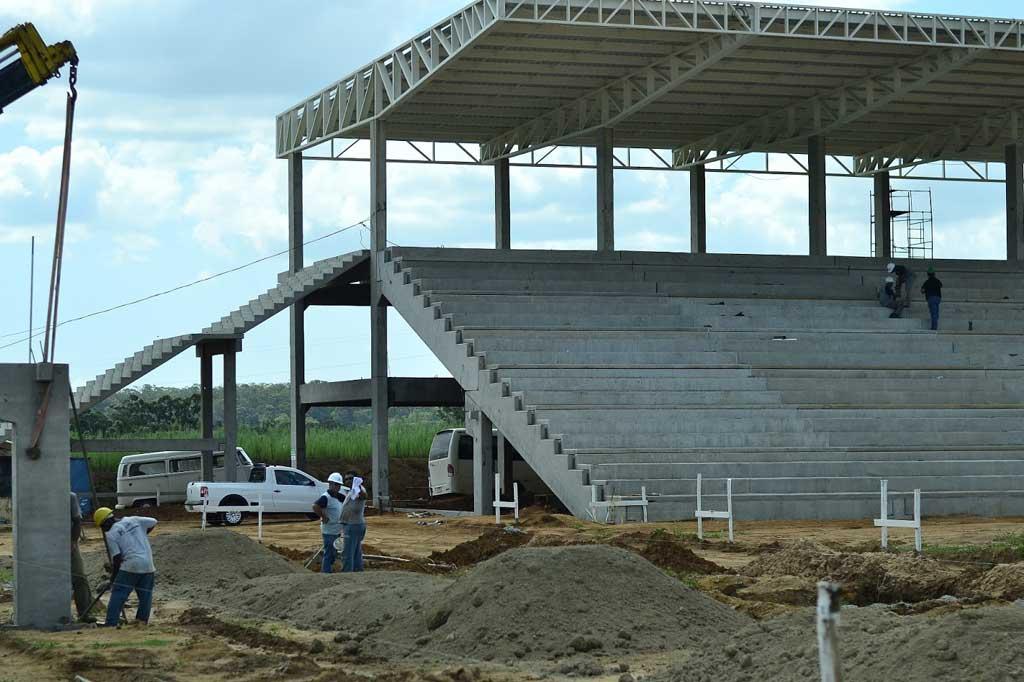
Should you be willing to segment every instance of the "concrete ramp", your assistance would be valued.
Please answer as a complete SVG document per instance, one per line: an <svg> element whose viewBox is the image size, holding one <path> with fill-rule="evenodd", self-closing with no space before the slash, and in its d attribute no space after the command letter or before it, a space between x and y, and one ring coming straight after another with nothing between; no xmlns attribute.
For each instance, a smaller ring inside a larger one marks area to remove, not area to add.
<svg viewBox="0 0 1024 682"><path fill-rule="evenodd" d="M935 263L946 289L941 332L928 331L926 306L920 297L903 319L892 319L876 301L884 264L874 259L393 248L382 265L385 295L480 407L576 516L589 517L593 500L635 496L646 486L652 519L685 519L694 516L696 474L703 474L707 504L724 508L725 478L732 478L738 518L867 518L878 513L879 479L888 478L893 513L903 513L915 487L923 490L926 514L1024 515L1024 343L1024 288L1019 267L1004 263L953 261ZM927 264L911 264L920 287Z"/></svg>
<svg viewBox="0 0 1024 682"><path fill-rule="evenodd" d="M368 251L356 251L319 261L297 272L280 274L278 284L199 332L157 340L76 390L75 398L79 411L86 411L186 350L205 341L239 338L247 332L304 297L334 282L355 268L366 263L370 257Z"/></svg>

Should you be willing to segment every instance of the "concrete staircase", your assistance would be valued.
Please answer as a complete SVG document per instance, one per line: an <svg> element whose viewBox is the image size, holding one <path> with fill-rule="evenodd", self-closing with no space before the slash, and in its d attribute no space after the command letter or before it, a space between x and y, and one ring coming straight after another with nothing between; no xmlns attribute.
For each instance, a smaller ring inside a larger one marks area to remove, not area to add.
<svg viewBox="0 0 1024 682"><path fill-rule="evenodd" d="M894 320L875 301L884 263L873 259L688 255L684 254L511 251L394 248L383 264L384 294L571 511L582 518L591 514L591 500L649 492L651 519L693 518L696 474L703 474L709 506L724 507L724 479L734 478L734 505L739 518L866 518L878 513L879 478L889 478L894 513L902 513L915 487L923 490L926 514L1024 514L1024 286L1020 269L1006 263L958 261L935 262L946 289L940 333L928 331L926 305L918 299L903 319ZM919 274L915 288L923 281L925 264L910 264Z"/></svg>
<svg viewBox="0 0 1024 682"><path fill-rule="evenodd" d="M220 339L240 338L250 330L304 297L327 285L368 260L368 251L357 251L319 261L295 273L282 273L276 286L245 304L199 332L157 340L76 390L75 399L80 412L87 410L144 376L151 371L188 349L204 341Z"/></svg>

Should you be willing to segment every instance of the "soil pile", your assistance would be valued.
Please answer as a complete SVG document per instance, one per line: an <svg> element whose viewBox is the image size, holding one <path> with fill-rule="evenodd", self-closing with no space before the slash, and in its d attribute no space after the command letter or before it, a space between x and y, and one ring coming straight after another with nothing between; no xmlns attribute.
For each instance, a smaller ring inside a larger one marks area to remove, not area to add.
<svg viewBox="0 0 1024 682"><path fill-rule="evenodd" d="M525 545L530 541L532 534L520 532L516 529L508 530L499 527L495 527L487 530L477 538L462 543L444 552L434 552L429 556L430 562L453 564L459 567L463 567L473 565L491 558L508 550Z"/></svg>
<svg viewBox="0 0 1024 682"><path fill-rule="evenodd" d="M171 534L154 536L150 540L161 586L186 586L190 588L201 588L228 580L232 582L266 576L283 576L304 572L300 566L290 562L268 548L240 534L225 529L210 529L205 531L194 530Z"/></svg>
<svg viewBox="0 0 1024 682"><path fill-rule="evenodd" d="M618 536L611 541L613 545L636 552L658 567L677 573L706 575L728 573L726 569L712 562L698 556L686 546L685 541L664 531L656 530L650 533L628 533Z"/></svg>
<svg viewBox="0 0 1024 682"><path fill-rule="evenodd" d="M990 681L1024 678L1024 654L1020 653L1018 644L1024 633L1024 608L1009 606L962 610L937 616L933 615L899 616L883 607L844 608L839 633L839 650L846 682L898 679L904 682L928 682L938 679ZM740 631L733 642L723 648L709 649L653 678L658 682L730 682L744 680L772 680L776 682L803 682L818 678L817 649L813 609L806 610L747 627Z"/></svg>
<svg viewBox="0 0 1024 682"><path fill-rule="evenodd" d="M778 551L762 555L741 570L746 575L756 577L794 576L816 579L830 579L843 584L843 602L863 605L876 603L917 602L958 593L966 568L962 566L906 554L873 553L855 554L842 553L805 541L784 544Z"/></svg>
<svg viewBox="0 0 1024 682"><path fill-rule="evenodd" d="M976 596L1008 600L1013 600L1024 598L1024 563L1000 564L983 573L979 578L970 585L970 589Z"/></svg>
<svg viewBox="0 0 1024 682"><path fill-rule="evenodd" d="M554 548L525 548L506 552L473 568L427 601L422 609L411 609L390 621L378 634L382 640L417 643L427 652L459 655L482 659L563 658L578 653L616 653L702 645L710 646L750 622L748 618L688 587L633 553L607 546L589 545Z"/></svg>

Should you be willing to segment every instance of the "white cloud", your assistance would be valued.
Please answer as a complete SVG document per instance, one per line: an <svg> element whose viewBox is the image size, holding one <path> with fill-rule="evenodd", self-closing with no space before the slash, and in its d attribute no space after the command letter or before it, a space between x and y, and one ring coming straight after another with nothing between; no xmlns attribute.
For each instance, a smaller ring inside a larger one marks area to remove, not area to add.
<svg viewBox="0 0 1024 682"><path fill-rule="evenodd" d="M728 252L759 253L805 254L807 247L807 180L801 177L779 176L774 177L746 175L737 178L709 182L708 200L708 229L709 251L724 250ZM724 184L724 191L719 189Z"/></svg>
<svg viewBox="0 0 1024 682"><path fill-rule="evenodd" d="M684 252L689 251L689 232L687 231L682 234L671 234L649 230L640 230L642 231L617 235L616 242L616 249L635 251L653 251Z"/></svg>
<svg viewBox="0 0 1024 682"><path fill-rule="evenodd" d="M149 258L149 254L161 244L154 236L141 232L115 234L112 238L115 247L113 255L114 261L118 263L139 263L146 262Z"/></svg>
<svg viewBox="0 0 1024 682"><path fill-rule="evenodd" d="M634 214L656 214L666 212L670 207L663 197L656 196L648 199L635 201L627 203L621 210L625 213Z"/></svg>

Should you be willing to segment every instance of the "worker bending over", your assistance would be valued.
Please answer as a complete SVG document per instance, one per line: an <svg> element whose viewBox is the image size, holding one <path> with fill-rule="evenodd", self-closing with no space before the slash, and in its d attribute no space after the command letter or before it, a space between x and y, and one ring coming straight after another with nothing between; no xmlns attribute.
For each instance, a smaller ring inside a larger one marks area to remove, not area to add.
<svg viewBox="0 0 1024 682"><path fill-rule="evenodd" d="M890 262L887 266L887 272L896 278L896 288L897 296L902 305L900 312L902 312L902 308L910 308L912 297L912 288L915 277L914 273L905 266Z"/></svg>
<svg viewBox="0 0 1024 682"><path fill-rule="evenodd" d="M328 478L328 491L313 504L313 511L321 521L321 531L323 543L323 555L321 567L321 573L332 573L337 554L334 543L342 533L342 511L345 495L342 491L343 479L341 474L334 472Z"/></svg>
<svg viewBox="0 0 1024 682"><path fill-rule="evenodd" d="M150 544L147 536L157 524L157 520L146 517L125 517L116 519L111 508L98 508L94 515L94 523L103 530L111 559L111 569L113 578L105 625L118 626L121 611L130 593L135 590L139 601L135 621L145 624L149 621L155 580L155 568Z"/></svg>
<svg viewBox="0 0 1024 682"><path fill-rule="evenodd" d="M341 514L341 520L344 536L342 572L360 572L364 570L361 545L366 533L366 526L364 513L366 497L366 491L362 484L363 479L358 476L356 472L350 471L345 474L345 482L349 489L343 504Z"/></svg>

